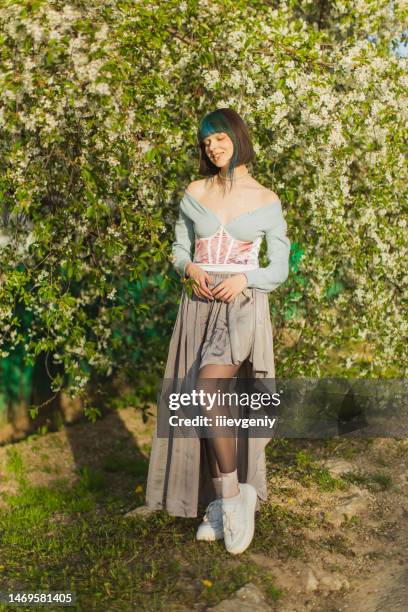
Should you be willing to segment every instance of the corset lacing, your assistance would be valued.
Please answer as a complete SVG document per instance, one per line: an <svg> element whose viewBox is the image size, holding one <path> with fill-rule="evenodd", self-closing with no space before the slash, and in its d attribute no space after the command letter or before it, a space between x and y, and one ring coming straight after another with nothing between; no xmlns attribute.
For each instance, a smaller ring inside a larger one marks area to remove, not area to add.
<svg viewBox="0 0 408 612"><path fill-rule="evenodd" d="M195 238L195 248L194 263L195 263L206 269L215 271L224 269L234 271L235 269L244 270L254 269L259 267L258 256L262 238L260 237L253 241L243 241L233 238L221 224L215 234L206 238Z"/></svg>

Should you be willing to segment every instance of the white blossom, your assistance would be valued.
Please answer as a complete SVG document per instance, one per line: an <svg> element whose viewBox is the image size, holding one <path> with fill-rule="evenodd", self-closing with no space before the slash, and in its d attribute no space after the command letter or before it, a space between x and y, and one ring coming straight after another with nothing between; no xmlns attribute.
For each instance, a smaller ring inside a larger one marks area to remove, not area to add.
<svg viewBox="0 0 408 612"><path fill-rule="evenodd" d="M219 82L220 76L218 70L214 69L212 70L204 71L202 75L202 77L204 81L206 87L211 90L215 88L216 84Z"/></svg>

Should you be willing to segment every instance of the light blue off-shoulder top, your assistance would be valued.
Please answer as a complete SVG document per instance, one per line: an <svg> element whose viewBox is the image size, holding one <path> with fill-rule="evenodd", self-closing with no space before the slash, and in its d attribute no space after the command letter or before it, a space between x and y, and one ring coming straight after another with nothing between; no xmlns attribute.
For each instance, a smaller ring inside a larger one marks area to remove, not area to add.
<svg viewBox="0 0 408 612"><path fill-rule="evenodd" d="M197 239L204 239L216 234L221 229L237 241L261 242L264 236L267 244L267 252L268 266L243 272L247 276L248 286L267 292L273 291L287 279L289 272L289 256L291 243L286 234L287 230L287 224L283 215L281 203L279 199L249 212L243 213L234 218L228 224L222 224L215 212L204 206L190 193L186 189L180 203L179 214L175 226L175 240L172 245L172 256L173 264L180 274L184 276L186 264L193 261L193 248Z"/></svg>

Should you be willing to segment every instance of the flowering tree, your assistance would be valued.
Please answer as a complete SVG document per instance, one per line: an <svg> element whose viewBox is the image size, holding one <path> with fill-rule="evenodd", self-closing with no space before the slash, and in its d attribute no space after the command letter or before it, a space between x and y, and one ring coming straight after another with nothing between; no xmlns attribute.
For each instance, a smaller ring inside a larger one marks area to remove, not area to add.
<svg viewBox="0 0 408 612"><path fill-rule="evenodd" d="M405 374L407 323L403 308L407 287L406 196L406 60L393 53L408 13L402 3L338 0L325 9L305 0L280 3L206 0L161 3L100 0L87 5L49 0L0 2L0 111L0 188L2 207L2 228L0 252L0 356L6 359L18 345L32 362L43 351L60 369L53 377L54 392L67 385L72 394L84 394L93 375L108 376L124 369L133 381L135 370L160 374L166 347L151 330L170 334L181 283L171 270L170 246L179 197L189 181L197 177L196 124L203 115L217 107L229 106L242 114L253 136L257 158L252 173L281 198L293 247L290 278L284 286L270 295L276 334L276 365L280 374L318 376L325 373L328 357L336 353L337 372L370 376ZM363 342L371 350L364 358L349 348ZM22 333L22 312L31 316L27 334Z"/></svg>

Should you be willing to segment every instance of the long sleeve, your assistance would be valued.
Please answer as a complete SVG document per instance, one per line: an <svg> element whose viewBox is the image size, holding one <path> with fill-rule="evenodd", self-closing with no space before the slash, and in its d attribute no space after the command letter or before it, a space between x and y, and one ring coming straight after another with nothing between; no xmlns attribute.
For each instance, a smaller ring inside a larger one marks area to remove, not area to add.
<svg viewBox="0 0 408 612"><path fill-rule="evenodd" d="M286 236L287 224L283 216L280 202L278 202L272 213L272 217L268 219L268 226L265 232L265 236L267 243L267 252L268 266L245 272L248 282L248 287L256 288L266 292L271 292L284 282L288 278L289 272L289 256L291 244L290 239Z"/></svg>
<svg viewBox="0 0 408 612"><path fill-rule="evenodd" d="M185 275L185 266L192 261L191 257L192 253L192 247L195 237L193 223L192 221L180 208L179 215L175 225L175 240L172 246L172 258L174 266L181 275Z"/></svg>

